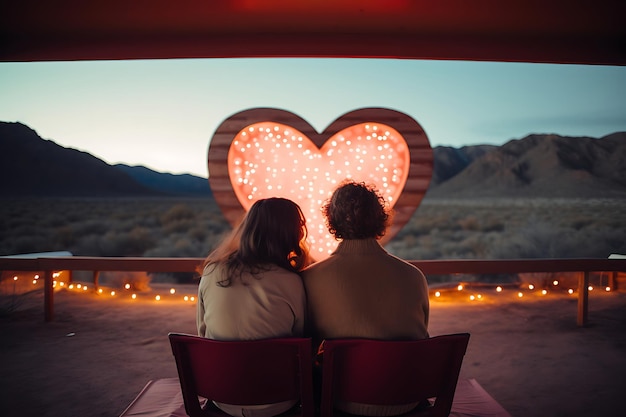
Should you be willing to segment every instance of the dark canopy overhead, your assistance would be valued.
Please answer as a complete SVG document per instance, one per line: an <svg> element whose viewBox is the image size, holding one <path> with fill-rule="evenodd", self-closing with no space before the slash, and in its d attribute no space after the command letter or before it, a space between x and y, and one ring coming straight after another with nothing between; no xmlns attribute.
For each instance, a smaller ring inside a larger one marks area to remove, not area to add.
<svg viewBox="0 0 626 417"><path fill-rule="evenodd" d="M574 63L626 65L626 0L285 0L1 0L0 17L0 61L22 61L226 57L366 57Z"/></svg>

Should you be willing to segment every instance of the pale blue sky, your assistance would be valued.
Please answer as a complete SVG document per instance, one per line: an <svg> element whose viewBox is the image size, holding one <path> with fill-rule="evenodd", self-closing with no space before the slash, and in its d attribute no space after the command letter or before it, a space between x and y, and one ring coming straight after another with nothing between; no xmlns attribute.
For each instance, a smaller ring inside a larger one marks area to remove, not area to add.
<svg viewBox="0 0 626 417"><path fill-rule="evenodd" d="M27 124L41 136L64 146L86 151L112 164L144 165L159 171L207 176L207 153L210 139L221 122L235 113L254 107L275 107L290 111L305 119L320 131L344 113L363 107L385 107L404 112L419 122L425 130L433 147L441 145L458 147L477 144L500 144L534 133L554 133L562 135L599 137L618 131L626 131L626 67L473 62L355 59L205 59L184 60L0 63L0 120Z"/></svg>

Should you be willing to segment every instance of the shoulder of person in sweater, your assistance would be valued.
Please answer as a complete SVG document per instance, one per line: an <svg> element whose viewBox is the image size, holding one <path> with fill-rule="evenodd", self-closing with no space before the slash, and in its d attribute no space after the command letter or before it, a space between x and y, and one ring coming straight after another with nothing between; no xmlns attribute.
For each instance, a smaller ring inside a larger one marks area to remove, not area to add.
<svg viewBox="0 0 626 417"><path fill-rule="evenodd" d="M424 276L423 272L415 265L408 261L404 259L398 257L388 252L388 256L389 256L398 262L398 264L402 264L408 269L414 270L416 274L418 274Z"/></svg>

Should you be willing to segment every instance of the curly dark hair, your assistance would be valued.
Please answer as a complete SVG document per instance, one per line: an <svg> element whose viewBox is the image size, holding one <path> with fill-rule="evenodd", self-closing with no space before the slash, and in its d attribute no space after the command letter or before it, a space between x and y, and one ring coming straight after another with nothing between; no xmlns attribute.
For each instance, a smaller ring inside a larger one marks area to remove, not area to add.
<svg viewBox="0 0 626 417"><path fill-rule="evenodd" d="M322 210L329 232L337 239L354 239L381 238L385 233L391 221L391 217L387 203L374 187L361 182L348 181L342 183L333 193L330 199L323 205Z"/></svg>

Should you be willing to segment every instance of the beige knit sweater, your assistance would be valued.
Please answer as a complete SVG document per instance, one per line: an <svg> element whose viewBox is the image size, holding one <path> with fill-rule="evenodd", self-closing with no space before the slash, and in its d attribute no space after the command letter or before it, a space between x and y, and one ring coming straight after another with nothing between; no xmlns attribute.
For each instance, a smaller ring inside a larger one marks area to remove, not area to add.
<svg viewBox="0 0 626 417"><path fill-rule="evenodd" d="M413 265L390 254L374 239L342 241L334 253L327 259L314 264L302 272L307 297L308 311L307 329L317 342L329 338L359 337L381 339L420 339L428 337L429 300L427 282L422 272Z"/></svg>
<svg viewBox="0 0 626 417"><path fill-rule="evenodd" d="M359 240L344 240L330 257L305 269L302 274L307 295L308 313L306 332L313 337L316 347L323 339L332 338L419 339L428 338L429 299L427 282L422 272L414 266L390 254L374 239ZM407 412L416 407L418 403L401 405L376 405L340 402L335 404L336 408L348 413L367 416L396 416Z"/></svg>

